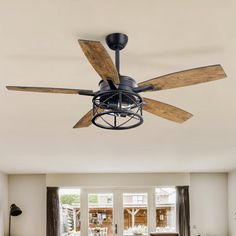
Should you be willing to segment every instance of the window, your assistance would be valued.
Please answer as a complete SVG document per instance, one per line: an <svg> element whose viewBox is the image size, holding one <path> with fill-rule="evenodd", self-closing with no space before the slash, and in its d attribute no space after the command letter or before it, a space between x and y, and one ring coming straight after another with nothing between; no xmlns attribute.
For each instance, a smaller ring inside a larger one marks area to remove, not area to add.
<svg viewBox="0 0 236 236"><path fill-rule="evenodd" d="M80 189L60 188L59 194L60 196L60 222L61 236L81 236L81 219L84 226L82 236L86 235L91 236L114 236L118 231L118 235L130 236L137 235L148 236L148 226L152 231L154 227L157 232L176 232L176 191L175 187L161 187L151 188L144 188L146 189L136 188L129 188L116 190L110 189L84 189L81 192ZM149 217L154 215L156 212L156 219L151 219L149 222ZM154 200L148 201L148 197Z"/></svg>
<svg viewBox="0 0 236 236"><path fill-rule="evenodd" d="M81 229L80 220L80 189L66 189L61 188L59 192L60 198L60 216L61 220L60 221L61 235L64 236L75 236L80 235L80 227Z"/></svg>
<svg viewBox="0 0 236 236"><path fill-rule="evenodd" d="M161 188L156 188L156 231L159 232L176 232L176 188L174 187L159 187Z"/></svg>
<svg viewBox="0 0 236 236"><path fill-rule="evenodd" d="M145 199L143 195L133 195L133 203L136 204L143 204L145 201Z"/></svg>
<svg viewBox="0 0 236 236"><path fill-rule="evenodd" d="M124 235L146 235L148 234L147 225L147 210L148 206L147 197L148 197L147 193L124 193L123 196L124 219Z"/></svg>
<svg viewBox="0 0 236 236"><path fill-rule="evenodd" d="M88 235L91 236L112 236L113 234L113 194L111 193L90 193L92 194L88 194L88 202L89 218L89 222Z"/></svg>

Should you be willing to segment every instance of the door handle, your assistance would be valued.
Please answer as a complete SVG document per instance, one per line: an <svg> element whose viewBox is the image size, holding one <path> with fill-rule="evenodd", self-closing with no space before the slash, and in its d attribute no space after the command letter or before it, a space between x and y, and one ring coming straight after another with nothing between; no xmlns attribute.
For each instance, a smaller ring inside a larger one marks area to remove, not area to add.
<svg viewBox="0 0 236 236"><path fill-rule="evenodd" d="M118 227L116 223L115 225L115 234L119 233L118 232Z"/></svg>

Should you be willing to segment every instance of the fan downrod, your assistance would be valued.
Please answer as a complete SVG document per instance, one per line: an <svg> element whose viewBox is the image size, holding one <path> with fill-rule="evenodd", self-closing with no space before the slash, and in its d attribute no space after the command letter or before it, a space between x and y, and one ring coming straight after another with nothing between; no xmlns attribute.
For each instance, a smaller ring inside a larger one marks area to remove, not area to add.
<svg viewBox="0 0 236 236"><path fill-rule="evenodd" d="M109 48L116 51L117 50L122 50L126 45L128 41L128 36L126 34L120 33L113 33L106 36L106 42Z"/></svg>

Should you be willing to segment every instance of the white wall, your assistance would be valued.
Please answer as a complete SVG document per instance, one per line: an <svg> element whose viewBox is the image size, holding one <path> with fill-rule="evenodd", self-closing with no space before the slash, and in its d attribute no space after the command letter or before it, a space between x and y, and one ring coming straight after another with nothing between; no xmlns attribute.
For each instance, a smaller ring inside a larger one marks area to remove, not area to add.
<svg viewBox="0 0 236 236"><path fill-rule="evenodd" d="M0 236L2 236L7 235L8 231L8 177L6 174L0 173Z"/></svg>
<svg viewBox="0 0 236 236"><path fill-rule="evenodd" d="M44 236L46 231L46 175L9 175L9 205L13 203L17 204L21 208L23 212L20 216L12 218L12 236Z"/></svg>
<svg viewBox="0 0 236 236"><path fill-rule="evenodd" d="M129 186L136 187L145 187L156 186L160 185L165 186L172 185L170 186L185 185L189 185L190 181L190 175L187 173L144 173L134 174L125 173L121 174L48 174L46 178L47 186L59 186L64 187L68 186L73 187L73 186L88 187L131 187Z"/></svg>
<svg viewBox="0 0 236 236"><path fill-rule="evenodd" d="M23 209L23 214L13 219L12 236L46 236L46 186L76 186L87 185L105 187L105 185L111 186L112 184L120 186L123 181L124 185L135 183L136 188L139 184L143 186L150 180L150 186L161 184L162 183L166 185L171 184L190 184L191 218L191 226L195 225L197 228L192 230L194 236L201 234L201 236L228 236L227 232L228 218L228 203L227 174L152 174L148 175L144 174L128 174L102 175L98 178L94 179L98 175L90 174L86 175L9 175L9 204L14 203L18 204ZM142 182L142 177L147 180ZM232 195L232 199L235 199L235 195ZM231 236L236 236L234 232Z"/></svg>
<svg viewBox="0 0 236 236"><path fill-rule="evenodd" d="M227 207L228 203L227 174L190 174L190 194L191 212L191 216L192 236L200 235L203 236L228 236L228 211Z"/></svg>
<svg viewBox="0 0 236 236"><path fill-rule="evenodd" d="M12 218L12 236L46 236L46 186L90 186L90 187L94 186L98 187L120 186L154 186L159 184L168 185L173 185L177 184L182 185L189 185L189 174L99 174L85 174L77 175L66 174L62 175L9 175L9 206L13 203L17 204L22 210L23 214L17 217ZM45 182L47 177L47 183Z"/></svg>
<svg viewBox="0 0 236 236"><path fill-rule="evenodd" d="M236 234L236 170L230 173L229 172L228 179L228 202L229 220L229 236L235 236Z"/></svg>

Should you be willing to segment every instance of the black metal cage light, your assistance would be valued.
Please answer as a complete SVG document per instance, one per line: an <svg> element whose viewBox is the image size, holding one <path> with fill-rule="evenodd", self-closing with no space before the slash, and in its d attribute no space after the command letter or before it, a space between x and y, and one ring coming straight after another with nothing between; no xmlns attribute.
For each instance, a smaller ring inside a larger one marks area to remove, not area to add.
<svg viewBox="0 0 236 236"><path fill-rule="evenodd" d="M99 93L93 98L93 116L92 123L101 128L108 129L117 130L128 129L136 127L143 123L142 112L142 98L136 93L130 91L118 89L116 90L112 90Z"/></svg>

